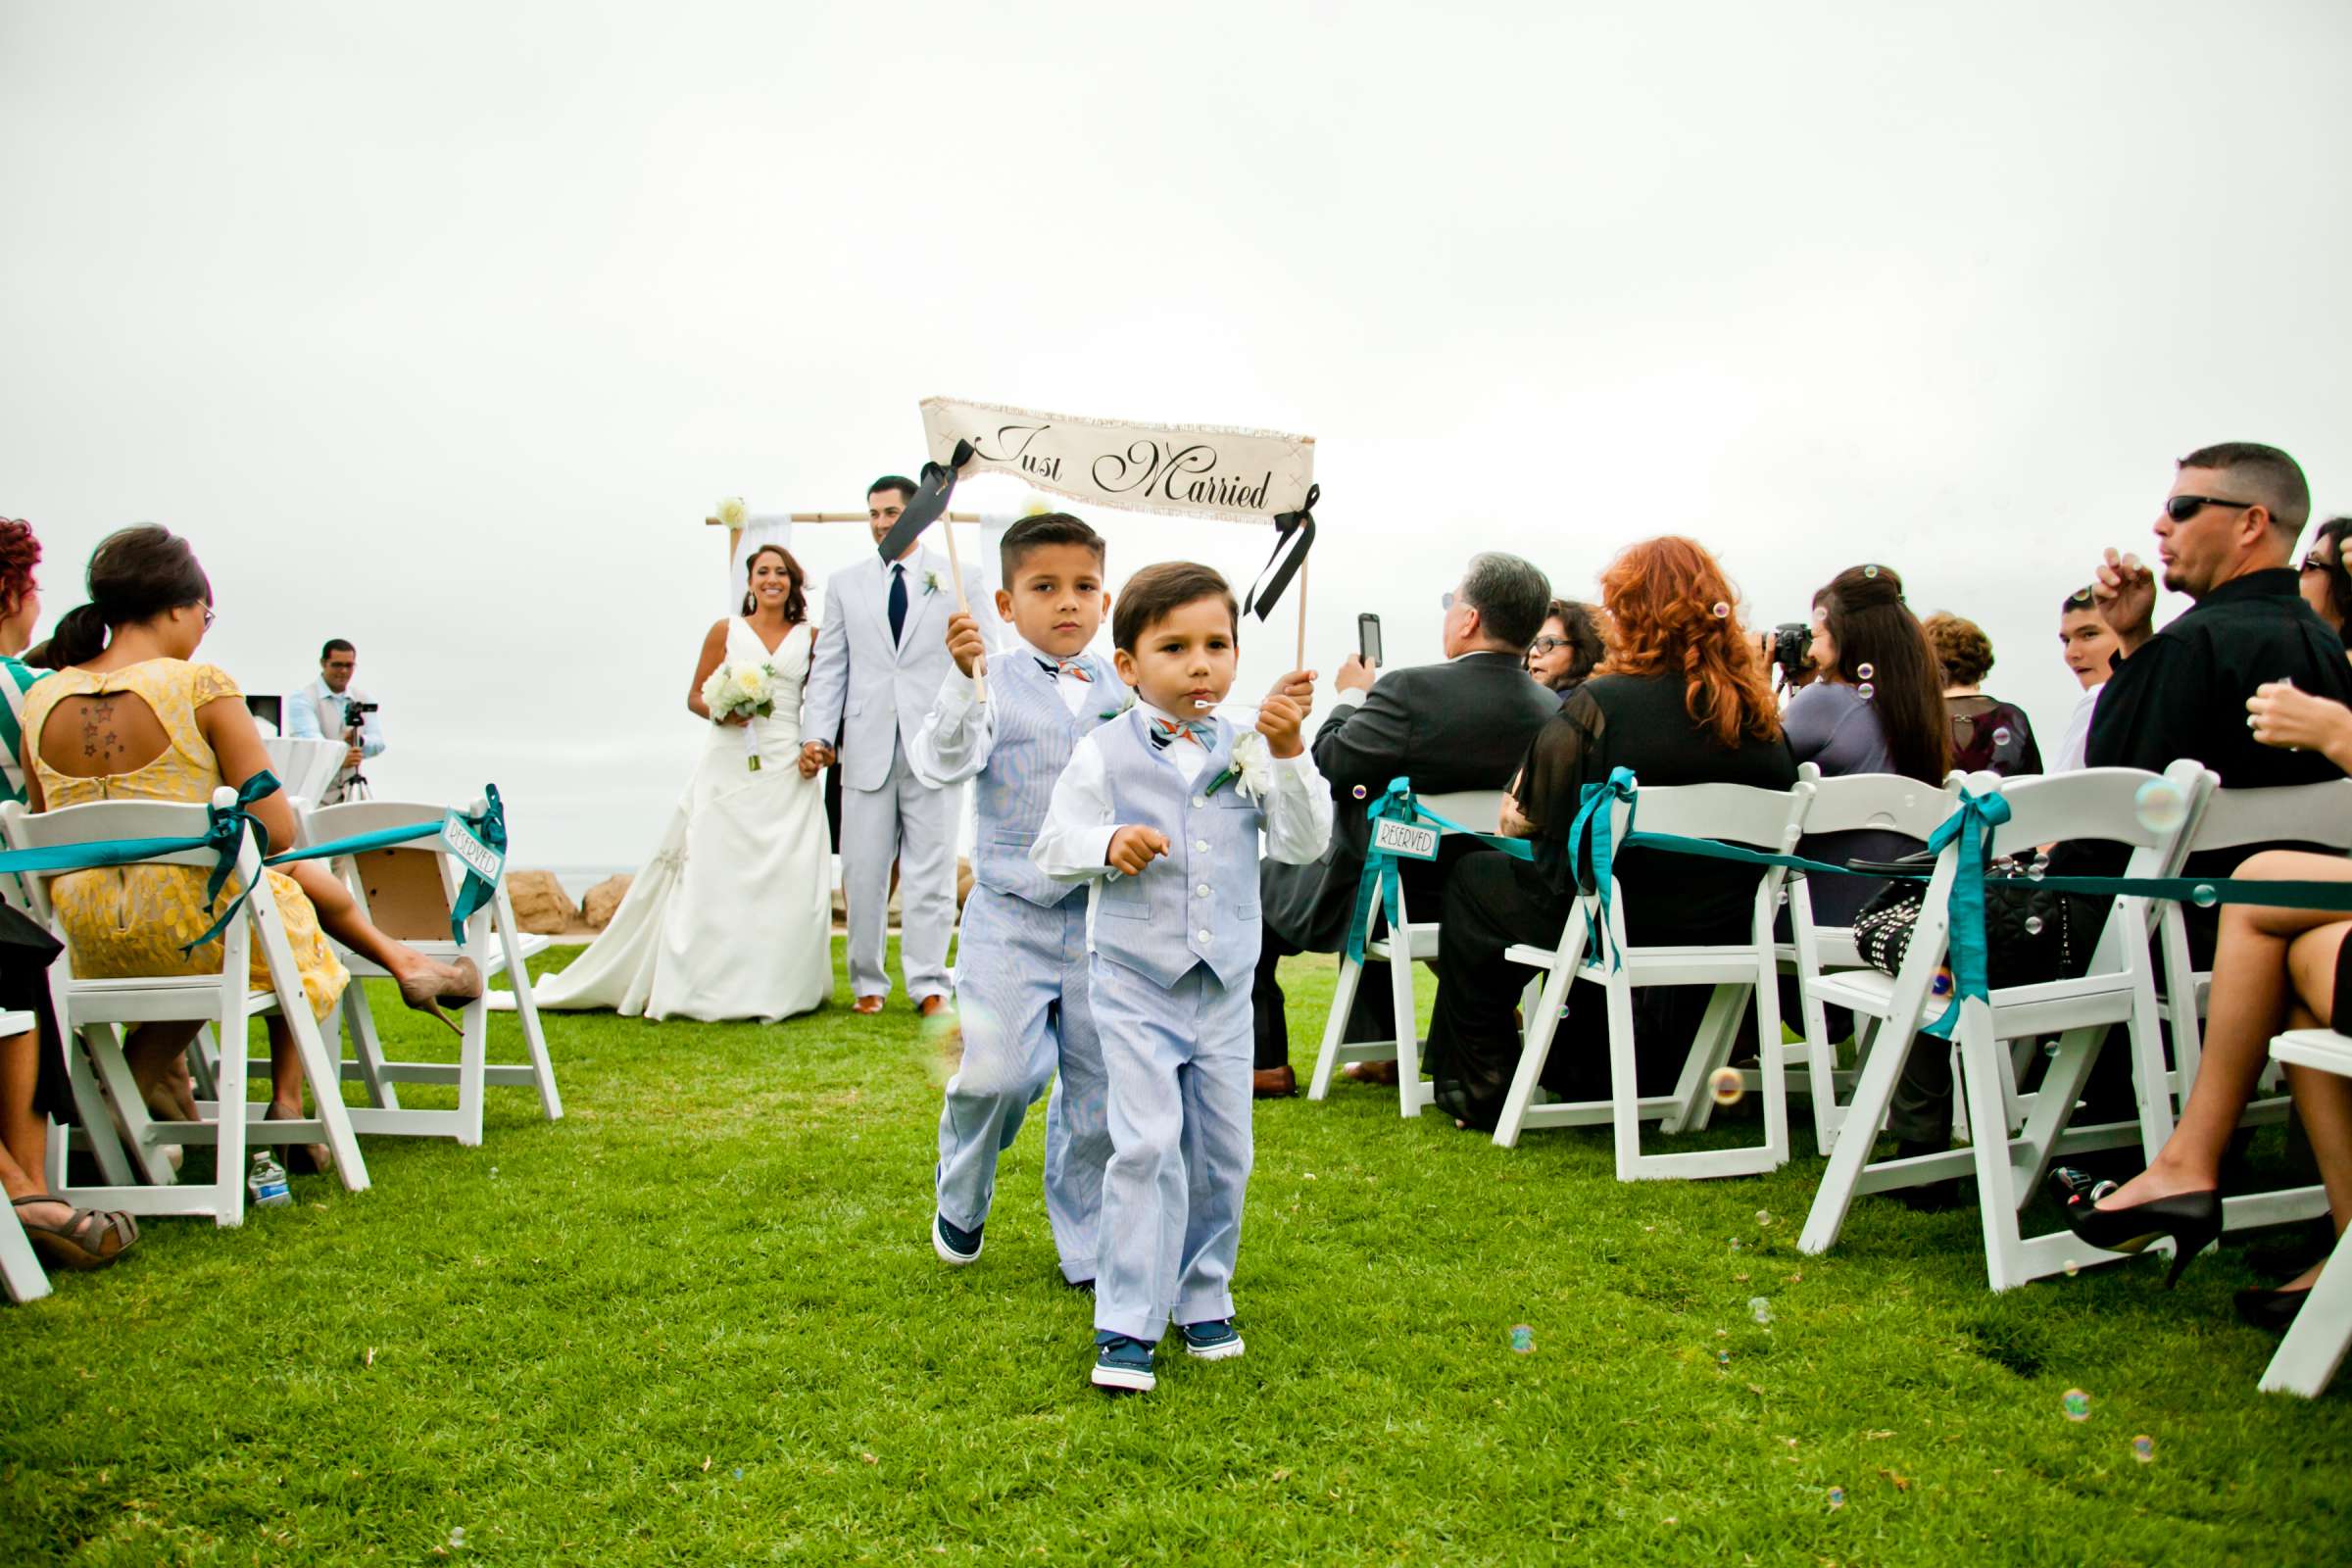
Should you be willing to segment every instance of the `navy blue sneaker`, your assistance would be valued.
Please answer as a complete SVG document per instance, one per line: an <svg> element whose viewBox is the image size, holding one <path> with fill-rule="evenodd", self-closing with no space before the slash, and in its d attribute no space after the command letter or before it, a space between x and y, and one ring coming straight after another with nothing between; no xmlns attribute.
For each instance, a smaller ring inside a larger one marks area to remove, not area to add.
<svg viewBox="0 0 2352 1568"><path fill-rule="evenodd" d="M1241 1356L1244 1352L1244 1343L1230 1319L1181 1325L1179 1331L1183 1339L1188 1354L1196 1358L1212 1361Z"/></svg>
<svg viewBox="0 0 2352 1568"><path fill-rule="evenodd" d="M983 1249L983 1226L977 1226L967 1231L956 1226L945 1219L944 1214L935 1214L932 1240L938 1256L947 1263L959 1266L969 1264L977 1260Z"/></svg>
<svg viewBox="0 0 2352 1568"><path fill-rule="evenodd" d="M1152 1347L1138 1340L1100 1330L1097 1334L1098 1357L1090 1377L1094 1387L1116 1392L1150 1392L1154 1389L1156 1380L1152 1368Z"/></svg>

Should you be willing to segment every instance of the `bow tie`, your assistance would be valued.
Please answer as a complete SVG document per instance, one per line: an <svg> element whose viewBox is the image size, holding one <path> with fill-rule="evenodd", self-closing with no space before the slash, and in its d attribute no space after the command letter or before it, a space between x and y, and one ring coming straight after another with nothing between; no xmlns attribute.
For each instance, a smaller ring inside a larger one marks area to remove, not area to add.
<svg viewBox="0 0 2352 1568"><path fill-rule="evenodd" d="M1212 749L1215 738L1213 723L1200 720L1178 720L1154 716L1149 735L1155 749L1162 750L1181 739L1191 739L1204 750Z"/></svg>
<svg viewBox="0 0 2352 1568"><path fill-rule="evenodd" d="M1049 674L1057 678L1066 675L1091 684L1093 680L1091 672L1080 662L1069 661L1058 661L1038 657L1036 661L1040 668Z"/></svg>

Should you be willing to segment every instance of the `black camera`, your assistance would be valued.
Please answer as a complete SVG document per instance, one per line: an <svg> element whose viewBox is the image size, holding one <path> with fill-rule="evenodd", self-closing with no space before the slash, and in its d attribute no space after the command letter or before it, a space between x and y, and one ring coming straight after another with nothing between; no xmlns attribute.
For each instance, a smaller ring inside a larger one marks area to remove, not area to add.
<svg viewBox="0 0 2352 1568"><path fill-rule="evenodd" d="M378 711L380 705L374 702L368 702L346 699L344 703L344 726L348 729L358 728L363 724L365 715Z"/></svg>
<svg viewBox="0 0 2352 1568"><path fill-rule="evenodd" d="M1812 670L1810 655L1812 628L1805 623L1781 623L1770 632L1770 660L1780 669L1784 685L1794 686L1805 680Z"/></svg>

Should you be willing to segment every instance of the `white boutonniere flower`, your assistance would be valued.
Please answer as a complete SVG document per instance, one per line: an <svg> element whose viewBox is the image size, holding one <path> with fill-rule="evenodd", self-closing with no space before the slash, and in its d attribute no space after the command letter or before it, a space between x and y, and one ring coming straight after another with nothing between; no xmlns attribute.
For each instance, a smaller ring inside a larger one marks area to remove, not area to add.
<svg viewBox="0 0 2352 1568"><path fill-rule="evenodd" d="M730 497L724 499L718 504L717 514L721 523L730 528L742 528L749 513L742 497Z"/></svg>
<svg viewBox="0 0 2352 1568"><path fill-rule="evenodd" d="M1101 720L1106 721L1117 718L1135 706L1137 701L1134 689L1121 682L1116 686L1116 695L1110 699L1109 706L1098 714Z"/></svg>
<svg viewBox="0 0 2352 1568"><path fill-rule="evenodd" d="M1232 747L1232 770L1237 780L1237 788L1250 799L1262 803L1269 799L1274 787L1274 762L1266 737L1254 729L1237 734Z"/></svg>
<svg viewBox="0 0 2352 1568"><path fill-rule="evenodd" d="M938 593L940 586L937 570L926 570L924 578L924 592L926 596Z"/></svg>

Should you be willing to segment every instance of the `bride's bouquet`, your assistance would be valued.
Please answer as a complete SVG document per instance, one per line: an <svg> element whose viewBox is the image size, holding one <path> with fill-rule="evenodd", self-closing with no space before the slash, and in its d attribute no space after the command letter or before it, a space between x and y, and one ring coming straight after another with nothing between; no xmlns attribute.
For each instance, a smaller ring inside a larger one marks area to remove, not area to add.
<svg viewBox="0 0 2352 1568"><path fill-rule="evenodd" d="M714 724L737 716L766 718L773 715L779 676L771 663L721 662L705 681L701 695ZM750 766L756 770L760 766L757 745L747 733Z"/></svg>

